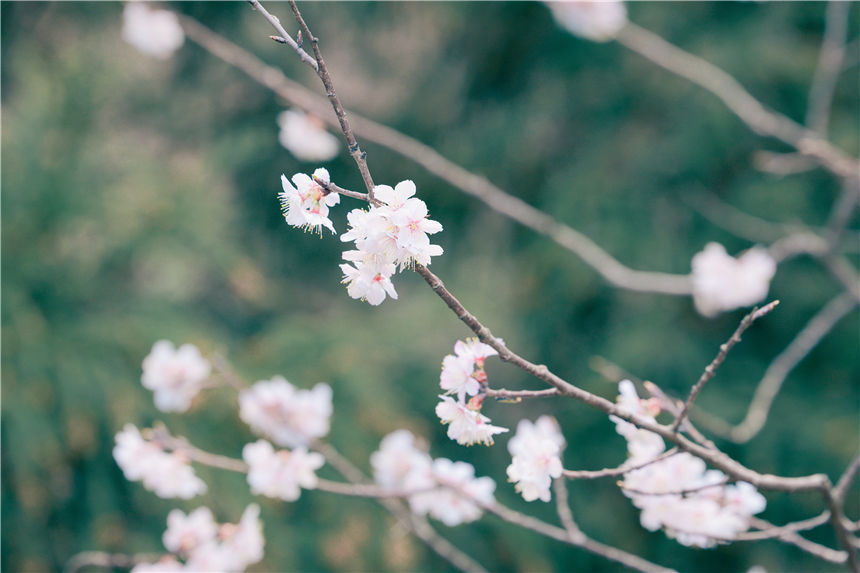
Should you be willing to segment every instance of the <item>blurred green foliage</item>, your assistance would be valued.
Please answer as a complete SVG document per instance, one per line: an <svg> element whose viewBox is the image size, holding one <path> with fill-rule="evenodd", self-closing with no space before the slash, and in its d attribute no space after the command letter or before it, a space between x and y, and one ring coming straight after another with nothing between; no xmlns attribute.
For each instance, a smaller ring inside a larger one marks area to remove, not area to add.
<svg viewBox="0 0 860 573"><path fill-rule="evenodd" d="M160 414L139 382L141 360L161 337L222 353L251 381L282 374L301 388L322 380L333 385L336 405L330 442L363 468L382 435L404 426L430 439L434 455L469 461L497 480L499 500L553 522L553 504L524 503L505 480L506 438L492 448L462 448L447 440L433 413L440 360L467 331L414 274L397 276L400 300L374 308L348 298L339 282L340 241L301 233L285 225L278 209L279 176L317 167L300 163L276 143L279 98L189 42L169 62L151 60L122 42L120 3L3 3L2 7L2 271L2 558L4 571L56 571L78 551L157 552L168 510L209 505L221 521L235 521L251 498L241 476L200 469L211 493L192 501L162 500L123 478L111 455L113 436L126 422L142 426L161 420L202 448L237 457L252 435L236 415L236 396L226 389L208 392L188 415ZM584 233L633 268L686 273L693 254L714 239L734 253L751 245L706 221L684 198L706 188L737 207L768 220L823 225L839 190L838 181L820 170L781 179L755 170L751 156L757 149L786 150L751 133L711 95L615 44L588 43L563 32L540 3L355 3L311 3L303 7L346 106L404 131ZM410 177L445 231L437 239L447 251L432 266L464 304L523 355L596 393L613 398L617 389L589 367L600 355L677 395L684 394L740 320L742 310L707 321L696 314L689 299L614 290L570 252L504 218L386 149L364 143L375 179L390 185ZM821 37L825 5L812 3L634 3L630 19L723 67L771 107L802 121ZM747 446L723 444L729 453L760 471L791 475L822 471L835 478L858 448L858 313L854 310L790 375L763 432ZM448 564L394 526L391 517L371 502L306 492L296 504L262 500L267 559L252 570L445 570ZM592 537L684 571L743 571L755 563L774 571L819 571L823 563L777 541L692 550L638 526L638 514L610 480L570 484L573 512ZM780 266L769 295L782 301L779 309L751 329L698 401L702 407L737 422L766 366L839 287L815 261L799 257ZM613 570L613 564L486 517L474 525L439 530L493 571ZM604 416L574 401L544 401L484 408L496 423L513 428L520 417L558 416L568 441L566 468L590 469L616 465L625 458L624 443ZM318 80L291 53L268 40L269 25L243 3L178 3L171 7L190 14L319 92ZM831 123L831 139L849 153L859 153L856 66L838 84ZM765 518L778 523L809 516L822 508L817 496L769 494ZM494 387L541 387L515 368L493 361L487 367ZM358 189L361 179L346 153L327 165L336 183ZM332 215L337 229L344 230L348 201ZM822 527L809 537L833 545L832 534ZM847 505L851 517L860 510L855 487ZM857 37L857 9L853 9L850 35ZM287 6L270 6L287 22Z"/></svg>

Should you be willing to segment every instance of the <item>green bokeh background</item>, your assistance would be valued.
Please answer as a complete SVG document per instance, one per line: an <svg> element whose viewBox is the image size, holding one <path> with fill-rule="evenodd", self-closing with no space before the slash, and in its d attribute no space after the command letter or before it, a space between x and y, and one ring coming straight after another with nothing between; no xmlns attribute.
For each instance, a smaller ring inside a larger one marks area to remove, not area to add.
<svg viewBox="0 0 860 573"><path fill-rule="evenodd" d="M340 241L288 228L278 210L279 174L312 171L277 144L275 119L283 101L190 42L165 63L144 56L120 39L122 5L117 3L2 3L2 570L56 571L78 551L159 552L168 510L210 505L220 521L236 521L251 497L241 476L199 468L211 492L192 501L163 500L124 478L112 458L113 435L127 422L146 427L158 419L202 448L236 457L253 435L237 418L235 394L226 388L205 393L187 415L159 413L139 382L141 361L157 339L197 343L205 353L223 353L249 381L282 375L301 388L326 380L335 390L331 443L365 470L382 435L405 426L430 440L433 455L468 461L497 481L498 500L555 523L553 504L524 503L504 479L507 436L490 448L463 448L448 440L434 415L440 361L468 331L414 273L395 278L400 299L375 308L349 299L339 281ZM788 151L778 143L755 136L714 97L618 45L589 43L563 32L541 3L307 3L303 14L318 37L344 105L424 141L463 166L585 233L632 268L687 273L691 257L713 239L734 253L752 245L715 226L689 205L691 194L707 189L729 203L770 221L823 225L840 185L822 170L781 178L754 169L756 150ZM364 142L373 175L380 184L412 179L444 232L436 237L447 253L431 266L462 301L513 349L591 391L613 399L617 389L589 366L599 355L682 396L744 315L739 310L708 321L696 313L689 298L630 293L612 288L572 253L495 213L389 150ZM823 28L824 3L741 3L630 4L631 19L725 69L766 104L802 122ZM763 432L747 446L719 443L741 462L761 471L794 476L823 471L835 479L858 449L858 314L855 309L789 376ZM387 513L371 502L306 491L295 504L262 499L267 557L254 571L446 570L449 565L401 530ZM684 571L744 571L756 563L772 571L820 571L829 565L781 543L738 544L705 551L687 548L638 526L638 513L609 480L570 483L572 510L588 535ZM769 296L783 301L777 311L751 329L698 401L701 407L738 422L766 366L839 287L816 262L803 256L780 265ZM487 517L472 525L438 530L493 571L610 571L616 565ZM494 423L513 428L519 418L551 413L560 420L569 445L563 461L570 469L595 469L623 462L626 447L605 416L575 401L547 400L514 405L486 404ZM243 2L173 4L320 93L318 80L292 53L268 40L270 26ZM830 138L851 155L859 153L857 66L843 73L834 102ZM822 507L818 496L769 493L765 518L778 523L815 515ZM539 388L541 383L498 361L488 362L490 381L496 387ZM360 189L360 177L346 152L326 166L340 185ZM344 231L349 199L332 211L335 227ZM860 510L856 486L849 495L847 513L856 519ZM834 545L827 527L809 533L811 539ZM857 7L851 11L850 37L858 36ZM269 6L287 23L286 4Z"/></svg>

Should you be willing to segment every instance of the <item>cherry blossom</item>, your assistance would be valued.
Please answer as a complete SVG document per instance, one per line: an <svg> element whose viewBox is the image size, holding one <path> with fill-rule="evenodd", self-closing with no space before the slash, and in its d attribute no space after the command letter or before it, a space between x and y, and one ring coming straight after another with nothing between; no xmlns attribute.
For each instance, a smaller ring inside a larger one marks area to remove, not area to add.
<svg viewBox="0 0 860 573"><path fill-rule="evenodd" d="M320 233L323 226L335 233L334 225L328 217L329 208L339 203L340 199L339 193L327 192L315 179L328 183L331 179L328 171L323 168L317 168L313 174L313 178L303 173L293 174L292 185L285 175L280 176L283 190L279 195L286 222L292 226Z"/></svg>
<svg viewBox="0 0 860 573"><path fill-rule="evenodd" d="M712 317L722 312L752 305L766 298L770 283L776 271L776 262L764 248L755 247L744 252L737 258L731 257L720 243L711 242L692 258L692 275L694 303L699 313L707 317Z"/></svg>
<svg viewBox="0 0 860 573"><path fill-rule="evenodd" d="M153 563L140 563L131 570L135 573L151 573L187 571L195 573L205 571L242 572L249 566L262 560L265 541L262 535L262 526L259 520L260 507L252 503L245 510L238 524L226 523L220 525L216 524L209 508L201 507L187 515L178 510L173 510L168 516L168 527L163 536L165 547L185 558L184 565L172 555L165 556Z"/></svg>
<svg viewBox="0 0 860 573"><path fill-rule="evenodd" d="M378 450L372 454L370 459L374 472L374 479L379 486L390 491L416 491L432 487L435 483L432 474L432 458L418 442L415 436L407 430L402 429L391 433L384 437Z"/></svg>
<svg viewBox="0 0 860 573"><path fill-rule="evenodd" d="M440 378L440 384L441 388L449 392L457 395L460 402L463 402L466 394L473 396L479 392L481 386L477 379L473 377L474 367L474 360L469 356L463 356L447 355L443 360Z"/></svg>
<svg viewBox="0 0 860 573"><path fill-rule="evenodd" d="M153 391L156 407L165 412L184 412L189 408L193 399L203 386L211 371L210 363L204 359L196 345L184 344L177 350L171 341L161 340L154 344L150 353L143 361L142 366L143 372L141 380L144 387Z"/></svg>
<svg viewBox="0 0 860 573"><path fill-rule="evenodd" d="M207 491L206 484L196 476L188 458L180 452L167 453L155 443L145 440L138 429L133 424L128 424L115 436L116 444L113 450L113 455L128 481L142 481L143 486L163 498L177 498L188 499Z"/></svg>
<svg viewBox="0 0 860 573"><path fill-rule="evenodd" d="M458 340L455 344L454 348L456 356L467 357L473 361L476 366L483 367L486 358L490 356L497 356L498 352L493 348L487 344L481 342L476 338L468 338L464 341Z"/></svg>
<svg viewBox="0 0 860 573"><path fill-rule="evenodd" d="M568 31L578 36L595 41L603 42L613 39L627 23L627 14L625 6L621 0L556 0L546 2L557 22Z"/></svg>
<svg viewBox="0 0 860 573"><path fill-rule="evenodd" d="M173 53L181 47L184 41L184 32L175 14L166 10L152 8L149 3L141 2L130 2L124 7L122 35L123 39L143 53L162 60L169 58Z"/></svg>
<svg viewBox="0 0 860 573"><path fill-rule="evenodd" d="M255 432L271 439L278 445L291 447L306 446L314 439L323 437L329 432L332 409L332 391L329 385L322 383L316 384L312 390L298 390L281 376L275 376L271 380L258 382L248 389L242 390L239 395L240 417Z"/></svg>
<svg viewBox="0 0 860 573"><path fill-rule="evenodd" d="M162 537L164 546L170 551L177 554L186 555L193 553L195 549L214 540L218 532L218 526L211 511L208 507L201 507L187 514L178 509L174 509L168 514L167 521L168 526Z"/></svg>
<svg viewBox="0 0 860 573"><path fill-rule="evenodd" d="M379 203L370 206L369 210L353 209L347 216L350 228L340 236L342 242L354 241L356 249L344 252L343 258L353 264L340 264L344 277L343 282L352 298L365 300L372 305L379 305L387 296L396 299L397 295L391 279L396 269L413 268L415 264L429 265L432 257L441 255L443 251L440 246L431 244L428 235L440 232L443 225L429 219L426 204L413 196L416 190L413 182L407 180L399 183L393 188L384 184L374 187L375 196Z"/></svg>
<svg viewBox="0 0 860 573"><path fill-rule="evenodd" d="M652 531L663 529L669 537L675 538L679 543L701 547L711 547L724 540L730 540L749 528L751 516L765 510L766 500L750 483L742 482L726 486L727 476L718 470L709 470L703 460L683 451L626 473L621 485L624 493L640 511L640 521L643 527ZM665 451L665 442L654 433L639 429L617 417L611 417L616 424L618 432L628 440L629 464L637 466L656 458ZM630 380L619 383L619 407L652 422L660 406L652 400L641 400Z"/></svg>
<svg viewBox="0 0 860 573"><path fill-rule="evenodd" d="M343 254L345 259L353 258L353 266L341 263L340 267L344 275L343 283L347 284L347 292L351 298L365 300L371 305L376 306L382 303L387 296L397 300L398 295L390 278L396 270L395 265L375 257L368 257L366 253L359 251L348 251Z"/></svg>
<svg viewBox="0 0 860 573"><path fill-rule="evenodd" d="M508 480L516 483L515 488L527 502L540 499L545 502L551 499L550 487L553 479L562 476L563 468L560 457L565 441L554 418L542 415L535 423L525 420L519 421L515 436L508 442L508 449L512 456L512 462L507 469Z"/></svg>
<svg viewBox="0 0 860 573"><path fill-rule="evenodd" d="M287 501L294 501L300 497L301 489L315 489L318 482L315 471L324 465L324 459L321 454L307 451L305 447L297 447L291 451L281 450L276 452L271 444L263 439L256 442L245 445L243 449L243 459L250 466L247 479L253 494L283 499Z"/></svg>
<svg viewBox="0 0 860 573"><path fill-rule="evenodd" d="M410 508L418 515L428 514L450 527L477 520L483 514L480 505L489 505L494 503L495 482L489 477L475 478L474 466L465 462L453 462L445 457L434 460L432 467L433 478L442 487L426 492L414 495L409 498Z"/></svg>
<svg viewBox="0 0 860 573"><path fill-rule="evenodd" d="M326 131L322 121L299 110L287 110L280 113L277 117L277 123L280 128L278 139L280 143L298 159L307 162L328 161L337 156L340 148L340 143L338 138Z"/></svg>
<svg viewBox="0 0 860 573"><path fill-rule="evenodd" d="M467 404L453 400L451 397L443 395L435 410L442 423L449 425L447 433L448 437L462 445L472 445L476 443L481 443L488 446L494 444L493 435L509 431L509 429L488 424L491 420L476 410L469 408Z"/></svg>

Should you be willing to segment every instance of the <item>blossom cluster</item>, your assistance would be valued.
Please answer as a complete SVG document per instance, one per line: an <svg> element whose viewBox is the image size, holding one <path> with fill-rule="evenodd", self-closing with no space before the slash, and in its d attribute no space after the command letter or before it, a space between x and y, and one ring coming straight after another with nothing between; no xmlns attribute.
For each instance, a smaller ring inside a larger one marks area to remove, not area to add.
<svg viewBox="0 0 860 573"><path fill-rule="evenodd" d="M497 355L497 351L488 345L473 338L465 341L457 341L454 347L455 354L444 356L440 378L440 386L448 394L456 394L456 401L449 395L441 395L435 410L443 424L448 424L447 436L462 445L471 445L477 443L493 445L493 435L508 431L506 428L490 425L491 420L480 412L483 402L483 396L478 393L486 386L487 380L484 364L487 357ZM474 397L467 401L466 395Z"/></svg>
<svg viewBox="0 0 860 573"><path fill-rule="evenodd" d="M352 298L365 300L372 305L379 305L387 296L396 299L397 294L390 279L396 269L412 268L416 264L429 265L433 256L441 255L443 250L440 246L431 244L429 235L442 231L441 224L428 218L427 205L415 196L416 186L410 179L399 183L393 188L386 185L379 185L374 188L374 195L378 204L371 204L369 210L355 209L348 214L350 229L340 237L343 242L354 241L356 249L344 252L343 258L351 264L340 264L348 293Z"/></svg>
<svg viewBox="0 0 860 573"><path fill-rule="evenodd" d="M187 514L177 509L170 512L167 519L167 528L163 536L164 547L174 555L166 555L158 561L141 563L132 568L133 573L221 571L234 572L244 571L247 567L262 560L263 556L264 540L259 519L260 507L252 503L245 510L238 524L217 524L209 507L201 507Z"/></svg>
<svg viewBox="0 0 860 573"><path fill-rule="evenodd" d="M436 221L430 220L426 204L414 196L417 190L413 181L405 180L392 187L383 184L374 187L374 201L367 210L354 209L347 214L350 229L339 237L344 242L354 241L355 249L344 252L342 258L348 262L340 265L348 293L352 298L364 300L375 306L381 304L387 296L397 300L397 293L390 278L398 271L418 265L429 265L432 257L443 254L442 246L431 244L429 235L442 231L442 225ZM292 185L285 175L281 177L283 190L279 195L286 222L293 226L321 233L321 228L325 227L335 234L333 223L329 218L329 208L339 203L340 195L330 189L330 175L326 169L319 168L310 176L300 173L292 176Z"/></svg>
<svg viewBox="0 0 860 573"><path fill-rule="evenodd" d="M539 499L546 502L551 499L550 487L553 478L559 478L562 474L563 468L560 455L565 446L566 442L555 419L549 416L542 416L533 423L528 420L521 420L518 424L516 433L508 443L508 449L512 456L512 462L507 469L507 474L510 481L516 483L515 488L527 502Z"/></svg>
<svg viewBox="0 0 860 573"><path fill-rule="evenodd" d="M476 521L482 514L481 506L494 504L495 481L488 477L475 478L474 466L465 462L455 462L445 458L433 459L412 433L407 430L397 430L382 439L379 450L370 455L376 483L384 490L406 494L411 510L418 515L429 515L449 526Z"/></svg>
<svg viewBox="0 0 860 573"><path fill-rule="evenodd" d="M289 451L285 450L275 451L273 446L267 440L259 440L243 447L243 458L249 468L247 480L253 494L282 499L288 501L295 501L300 497L301 489L315 489L319 480L314 472L325 464L322 454L308 451L305 447L301 446Z"/></svg>
<svg viewBox="0 0 860 573"><path fill-rule="evenodd" d="M744 252L737 258L731 257L720 243L711 242L691 259L694 303L698 312L707 317L712 317L721 312L752 305L762 300L767 296L770 282L776 271L776 263L765 248L755 247Z"/></svg>
<svg viewBox="0 0 860 573"><path fill-rule="evenodd" d="M298 390L281 376L276 376L271 379L257 382L251 387L240 392L239 399L239 414L241 419L249 425L254 432L269 438L277 444L294 448L308 445L315 439L323 437L329 433L332 410L332 388L326 383L317 383L312 390Z"/></svg>
<svg viewBox="0 0 860 573"><path fill-rule="evenodd" d="M206 485L194 472L187 455L180 451L167 452L161 445L152 440L145 439L136 426L127 423L115 437L116 444L113 450L113 455L128 481L141 481L143 486L160 497L189 499L199 494L205 493L207 489Z"/></svg>
<svg viewBox="0 0 860 573"><path fill-rule="evenodd" d="M141 382L144 387L154 392L155 406L164 412L183 412L188 410L194 397L203 387L211 372L211 365L201 354L198 348L191 344L184 344L177 350L171 341L161 340L154 344L150 353L143 361Z"/></svg>
<svg viewBox="0 0 860 573"><path fill-rule="evenodd" d="M765 509L766 500L751 484L744 482L729 485L727 476L718 470L708 470L704 461L686 452L674 454L650 463L664 452L665 444L658 435L637 428L632 424L615 417L616 431L627 439L629 454L628 465L639 467L626 473L621 486L625 494L641 512L640 519L642 526L651 531L663 528L668 536L685 545L711 547L720 542L729 541L749 528L751 517ZM625 411L650 421L659 413L659 404L653 399L641 400L629 379L619 383L619 406Z"/></svg>
<svg viewBox="0 0 860 573"><path fill-rule="evenodd" d="M162 60L168 58L183 45L185 36L178 19L174 13L166 10L152 8L151 4L146 2L130 2L124 7L122 35L123 39L143 53Z"/></svg>

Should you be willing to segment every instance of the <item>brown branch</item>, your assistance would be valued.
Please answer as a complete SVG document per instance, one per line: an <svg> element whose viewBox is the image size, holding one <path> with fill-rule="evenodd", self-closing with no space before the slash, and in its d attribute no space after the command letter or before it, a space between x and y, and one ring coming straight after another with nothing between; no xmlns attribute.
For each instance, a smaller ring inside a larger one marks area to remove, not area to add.
<svg viewBox="0 0 860 573"><path fill-rule="evenodd" d="M791 533L813 529L828 522L830 518L830 511L825 511L820 514L811 518L794 522L781 526L776 526L761 519L753 518L752 525L760 529L760 531L749 531L740 534L734 539L740 541L753 541L780 537L787 533Z"/></svg>
<svg viewBox="0 0 860 573"><path fill-rule="evenodd" d="M316 71L326 90L326 94L337 117L340 128L347 142L349 153L356 162L371 201L373 200L374 184L366 160L366 153L362 151L354 135L345 111L340 101L320 50L318 38L313 35L303 18L294 0L289 0L289 4L295 18L307 38L312 44L315 59L318 66Z"/></svg>
<svg viewBox="0 0 860 573"><path fill-rule="evenodd" d="M761 431L767 420L771 406L787 376L802 359L806 357L821 340L833 327L858 304L852 295L846 293L838 296L833 299L811 319L795 337L784 351L778 355L770 365L758 385L742 422L732 426L720 418L700 412L697 416L699 420L710 432L739 443L744 443L750 440Z"/></svg>
<svg viewBox="0 0 860 573"><path fill-rule="evenodd" d="M695 399L707 382L713 378L729 352L741 339L742 334L758 319L768 314L780 303L777 299L761 308L754 308L752 312L745 316L735 331L726 343L722 344L718 353L711 363L707 366L697 382L692 388L688 397L683 406L672 427L673 431L678 431Z"/></svg>
<svg viewBox="0 0 860 573"><path fill-rule="evenodd" d="M497 389L487 388L482 391L486 396L502 400L512 400L518 402L526 398L536 398L557 396L559 393L556 388L552 388L540 390L517 390Z"/></svg>

